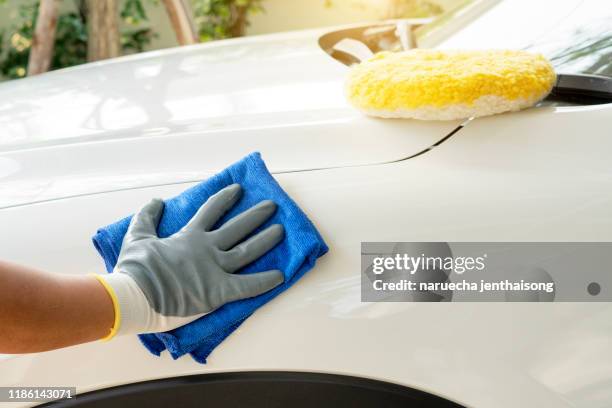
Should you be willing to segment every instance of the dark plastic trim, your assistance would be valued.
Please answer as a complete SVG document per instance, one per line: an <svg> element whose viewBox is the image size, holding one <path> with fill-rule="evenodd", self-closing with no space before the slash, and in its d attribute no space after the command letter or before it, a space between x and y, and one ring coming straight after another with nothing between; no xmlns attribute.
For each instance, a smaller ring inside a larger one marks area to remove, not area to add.
<svg viewBox="0 0 612 408"><path fill-rule="evenodd" d="M316 373L284 372L234 372L196 375L149 381L114 387L77 395L75 399L58 401L42 405L43 407L64 408L70 407L89 408L111 407L115 408L136 407L226 408L231 407L260 408L367 408L373 407L382 408L462 408L461 405L422 391L386 382L350 376Z"/></svg>
<svg viewBox="0 0 612 408"><path fill-rule="evenodd" d="M552 101L562 101L569 102L580 105L592 105L610 103L612 102L612 78L608 77L594 75L580 74L558 74L556 83L550 94L546 99Z"/></svg>

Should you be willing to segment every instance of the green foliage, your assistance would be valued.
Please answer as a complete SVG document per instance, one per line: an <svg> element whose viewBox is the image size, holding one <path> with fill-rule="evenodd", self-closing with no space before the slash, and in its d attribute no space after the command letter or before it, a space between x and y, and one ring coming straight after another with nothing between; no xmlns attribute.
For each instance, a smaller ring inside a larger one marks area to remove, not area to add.
<svg viewBox="0 0 612 408"><path fill-rule="evenodd" d="M121 18L128 24L136 25L148 20L146 12L141 1L139 0L125 0L125 3L120 13Z"/></svg>
<svg viewBox="0 0 612 408"><path fill-rule="evenodd" d="M5 32L0 33L0 75L7 78L20 78L26 76L28 61L38 9L38 1L20 5L18 12L22 23ZM88 37L86 4L84 0L76 0L76 10L60 14L57 23L53 57L50 69L57 69L77 65L87 61L87 41ZM142 52L156 35L151 28L140 26L149 21L141 0L124 0L120 15L123 22L128 28L123 30L121 34L121 44L124 52ZM150 2L158 5L157 1Z"/></svg>
<svg viewBox="0 0 612 408"><path fill-rule="evenodd" d="M83 2L77 4L78 8L76 12L72 12L60 15L57 22L54 53L51 65L51 69L56 69L80 64L86 61L87 53L87 40L88 36L85 18L86 13ZM24 64L27 68L27 58L29 55L29 48ZM35 21L35 10L32 22Z"/></svg>
<svg viewBox="0 0 612 408"><path fill-rule="evenodd" d="M262 11L261 0L191 0L194 18L201 42L243 35L248 22L248 16L253 13ZM18 9L19 23L0 33L0 76L7 78L20 78L27 75L27 66L38 9L38 0L30 0L21 4ZM77 65L86 62L88 38L86 0L75 0L73 10L61 13L58 17L51 70ZM120 14L123 27L121 34L121 45L124 53L141 52L158 35L147 25L148 19L145 3L154 6L159 6L159 0L122 0ZM0 7L6 7L6 0L0 0Z"/></svg>
<svg viewBox="0 0 612 408"><path fill-rule="evenodd" d="M3 58L0 61L0 75L10 78L17 78L24 77L27 72L27 64L33 33L33 19L36 17L37 9L36 5L30 4L25 5L21 5L18 11L20 17L24 19L24 23L21 24L8 35L3 31L3 39L8 36L8 43L5 47Z"/></svg>
<svg viewBox="0 0 612 408"><path fill-rule="evenodd" d="M145 47L150 44L157 35L154 30L148 27L140 27L148 22L148 18L142 0L125 0L122 8L120 12L120 16L124 24L133 28L125 30L121 33L121 45L124 52L143 52ZM155 6L159 4L158 0L149 0L149 2Z"/></svg>
<svg viewBox="0 0 612 408"><path fill-rule="evenodd" d="M192 4L195 24L198 28L199 36L201 41L206 41L233 37L243 35L245 29L248 24L248 15L254 13L262 11L262 0L192 0Z"/></svg>

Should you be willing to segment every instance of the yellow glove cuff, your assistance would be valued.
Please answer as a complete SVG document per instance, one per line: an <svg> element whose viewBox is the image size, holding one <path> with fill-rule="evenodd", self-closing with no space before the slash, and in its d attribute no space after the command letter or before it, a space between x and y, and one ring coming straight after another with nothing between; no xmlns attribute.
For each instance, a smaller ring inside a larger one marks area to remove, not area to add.
<svg viewBox="0 0 612 408"><path fill-rule="evenodd" d="M102 276L97 274L92 274L102 285L106 290L111 298L115 314L113 326L110 330L108 335L101 339L103 341L108 341L114 337L118 331L120 326L121 320L121 313L119 303L115 292L111 286L106 282Z"/></svg>

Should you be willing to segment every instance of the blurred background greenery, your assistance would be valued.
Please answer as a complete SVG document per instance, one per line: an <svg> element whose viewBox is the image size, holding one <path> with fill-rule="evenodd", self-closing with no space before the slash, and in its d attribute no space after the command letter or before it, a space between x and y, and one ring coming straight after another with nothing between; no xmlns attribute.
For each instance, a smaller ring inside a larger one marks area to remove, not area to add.
<svg viewBox="0 0 612 408"><path fill-rule="evenodd" d="M200 42L240 36L391 18L424 17L436 15L457 4L460 0L187 0ZM119 0L119 9L121 54L128 54L170 47L178 45L176 38L161 0ZM0 0L0 80L20 78L26 76L29 56L38 8L38 0ZM59 0L59 7L51 69L58 69L87 62L87 46L88 36L86 0Z"/></svg>

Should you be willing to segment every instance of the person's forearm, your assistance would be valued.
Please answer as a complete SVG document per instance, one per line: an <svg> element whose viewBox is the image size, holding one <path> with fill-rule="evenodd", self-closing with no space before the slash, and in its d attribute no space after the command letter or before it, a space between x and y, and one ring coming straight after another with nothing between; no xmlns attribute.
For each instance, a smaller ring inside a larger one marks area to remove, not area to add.
<svg viewBox="0 0 612 408"><path fill-rule="evenodd" d="M44 272L0 261L0 333L0 353L9 354L39 352L101 339L106 336L113 325L114 311L112 300L102 285L92 276L77 276Z"/></svg>

